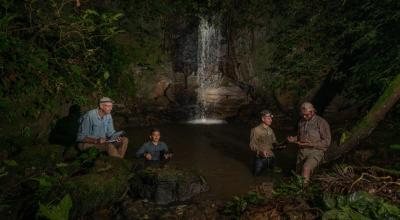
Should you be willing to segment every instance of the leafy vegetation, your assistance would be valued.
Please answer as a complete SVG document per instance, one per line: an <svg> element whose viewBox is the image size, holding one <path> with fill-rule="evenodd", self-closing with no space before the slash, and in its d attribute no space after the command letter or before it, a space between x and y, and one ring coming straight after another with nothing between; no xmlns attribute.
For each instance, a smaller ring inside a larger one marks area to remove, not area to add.
<svg viewBox="0 0 400 220"><path fill-rule="evenodd" d="M362 191L358 191L346 196L341 195L337 196L327 195L329 194L324 195L324 200L326 207L331 210L324 213L322 219L326 220L330 220L353 219L400 219L400 210L398 207L391 204L387 202L383 199L379 197L373 196L366 192Z"/></svg>
<svg viewBox="0 0 400 220"><path fill-rule="evenodd" d="M372 0L359 1L355 0L334 1L298 0L270 1L253 0L247 1L213 0L204 1L180 0L176 1L166 0L144 1L135 0L119 1L83 1L81 8L76 7L75 1L55 0L46 1L32 0L19 1L13 0L0 0L0 119L2 131L13 133L16 142L25 139L35 138L35 128L31 125L44 118L52 119L66 105L73 104L84 105L93 104L97 97L104 95L110 96L117 100L124 100L134 95L138 89L132 69L139 66L145 73L151 73L171 62L176 38L175 28L193 17L217 14L221 16L221 21L229 50L229 59L239 58L232 65L245 66L242 61L250 62L249 72L254 71L262 87L268 90L285 89L303 95L326 79L338 82L337 92L346 96L353 101L369 106L381 94L400 69L399 36L400 2L395 0L376 1ZM14 168L24 169L17 185L27 184L33 195L27 196L33 208L39 205L39 216L51 219L67 219L72 205L71 197L64 192L61 182L65 178L92 167L99 155L95 148L81 154L77 161L53 164L61 155L61 149L51 149L52 153L43 148L20 155L20 161L2 159L0 163L0 180L8 178ZM372 198L364 193L358 192L350 195L331 198L330 211L324 214L324 219L357 218L380 218L384 219L400 217L398 209L380 199ZM311 200L321 197L321 190L318 185L303 186L303 179L295 175L291 181L278 184L274 189L275 196L301 197ZM223 213L238 219L250 206L263 203L263 197L254 191L247 195L233 198L224 208ZM127 175L121 175L102 185L117 197L121 189L114 184L122 181ZM12 207L8 200L15 191L6 192L2 191L0 202L0 212ZM77 182L102 184L104 179L101 175L97 174L83 178L76 177ZM40 162L23 159L33 157L45 157L50 168L37 166ZM98 190L87 183L85 190L91 197L86 200L97 198ZM108 163L96 171L100 173L112 169ZM349 138L348 132L342 132L340 144ZM399 145L393 144L391 148L398 151ZM78 185L71 181L70 189ZM98 204L106 203L101 199L97 199ZM85 210L92 210L92 206L88 205ZM400 112L399 104L394 111ZM84 196L80 191L75 196ZM148 174L147 179L155 177ZM56 201L47 201L55 197Z"/></svg>
<svg viewBox="0 0 400 220"><path fill-rule="evenodd" d="M294 174L294 176L288 181L283 181L277 184L274 188L273 194L277 196L299 196L307 198L312 198L320 194L321 190L319 186L316 184L312 183L309 185L304 185L304 178L301 176Z"/></svg>
<svg viewBox="0 0 400 220"><path fill-rule="evenodd" d="M33 0L18 2L10 1L0 1L0 12L1 16L0 25L0 70L1 74L0 95L0 110L2 117L2 121L15 122L12 124L21 126L16 119L23 119L21 131L21 135L28 136L33 133L27 122L48 115L53 116L67 104L72 103L83 105L90 103L90 97L102 95L116 96L119 90L113 88L121 79L125 81L132 81L121 69L128 64L127 59L114 59L124 57L122 47L113 42L114 37L123 32L119 23L123 16L121 12L105 11L99 11L94 8L80 10L76 8L72 1L53 0L48 2ZM124 93L134 92L128 88Z"/></svg>
<svg viewBox="0 0 400 220"><path fill-rule="evenodd" d="M304 96L307 92L316 87L325 79L338 83L333 92L341 93L355 103L361 103L368 106L376 100L400 69L400 57L398 52L400 43L397 36L400 32L399 19L399 2L394 0L376 1L371 0L363 1L352 0L348 1L266 1L252 1L226 4L226 9L223 10L228 20L228 28L234 36L230 43L236 47L236 56L243 61L249 59L257 76L264 82L260 85L267 90L280 89L292 91L296 94Z"/></svg>
<svg viewBox="0 0 400 220"><path fill-rule="evenodd" d="M257 205L261 204L264 200L263 196L256 192L251 191L244 196L240 197L236 196L232 197L234 198L226 204L222 211L223 214L226 215L230 216L236 219L240 219L240 216L252 205Z"/></svg>
<svg viewBox="0 0 400 220"><path fill-rule="evenodd" d="M28 151L22 157L16 156L12 159L2 160L0 163L0 181L3 187L0 192L0 211L1 215L7 216L11 219L16 219L31 216L50 219L68 219L75 216L78 211L86 212L96 207L98 203L105 204L120 197L127 186L129 177L129 162L107 157L99 157L99 152L96 150L89 150L76 157L73 161L63 161L61 156L53 158L50 153L55 150L51 145L43 147L51 152L44 153L42 147L31 146L23 151ZM95 160L102 161L95 168ZM86 193L91 196L85 197ZM33 151L40 151L34 154Z"/></svg>
<svg viewBox="0 0 400 220"><path fill-rule="evenodd" d="M108 2L102 1L97 2L83 1L80 8L72 1L53 0L48 2L33 0L24 1L4 0L0 2L0 71L1 75L0 92L0 120L19 127L18 132L26 136L34 136L35 131L26 121L56 115L64 106L73 103L81 105L93 104L95 99L101 95L111 96L118 100L127 100L137 92L138 85L131 67L141 67L144 72L153 72L165 64L171 63L176 43L176 27L192 20L195 16L216 14L220 15L228 46L233 50L228 59L250 62L248 71L255 73L264 89L286 89L302 95L319 84L323 80L328 78L341 84L335 88L355 102L370 104L379 96L393 77L400 70L399 43L397 36L399 32L399 2L394 0L376 1L304 1L262 1L258 0L233 2L229 0L191 1L172 1L168 0L146 1L133 0Z"/></svg>
<svg viewBox="0 0 400 220"><path fill-rule="evenodd" d="M8 174L7 167L13 167L18 166L18 163L14 160L3 160L1 161L0 162L0 178L4 176L7 176Z"/></svg>
<svg viewBox="0 0 400 220"><path fill-rule="evenodd" d="M69 194L68 194L64 196L64 198L56 205L49 205L51 204L44 205L40 203L39 204L39 210L37 215L40 216L44 217L50 220L68 220L69 218L69 212L72 207L72 202L71 198Z"/></svg>
<svg viewBox="0 0 400 220"><path fill-rule="evenodd" d="M78 159L82 165L82 166L86 167L90 167L93 166L95 159L98 158L98 157L100 153L96 148L89 148L89 149L81 154Z"/></svg>

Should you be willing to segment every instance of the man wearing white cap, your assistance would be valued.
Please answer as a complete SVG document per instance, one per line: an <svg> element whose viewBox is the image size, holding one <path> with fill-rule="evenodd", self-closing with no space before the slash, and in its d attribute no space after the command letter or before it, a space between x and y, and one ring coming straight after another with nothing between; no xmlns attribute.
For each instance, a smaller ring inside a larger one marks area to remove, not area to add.
<svg viewBox="0 0 400 220"><path fill-rule="evenodd" d="M297 143L300 149L298 154L297 161L297 169L302 171L302 175L306 184L309 182L310 176L314 169L320 164L323 159L324 155L326 151L330 145L331 141L331 134L329 125L326 120L316 114L316 110L312 104L308 102L304 102L301 106L301 111L303 118L299 121L298 128L298 136L288 136L288 141L293 143Z"/></svg>
<svg viewBox="0 0 400 220"><path fill-rule="evenodd" d="M128 145L128 138L124 137L117 137L111 140L111 137L115 136L118 132L115 131L111 114L112 109L113 105L113 101L109 97L104 97L99 100L98 108L90 110L86 114L81 117L80 125L77 140L78 146L81 150L85 150L89 148L94 147L99 150L107 152L110 156L123 158L127 149Z"/></svg>

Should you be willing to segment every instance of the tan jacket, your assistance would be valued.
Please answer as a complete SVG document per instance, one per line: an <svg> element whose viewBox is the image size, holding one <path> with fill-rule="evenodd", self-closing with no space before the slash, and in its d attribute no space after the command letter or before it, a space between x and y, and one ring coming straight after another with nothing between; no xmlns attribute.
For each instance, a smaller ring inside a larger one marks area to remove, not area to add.
<svg viewBox="0 0 400 220"><path fill-rule="evenodd" d="M276 138L273 130L269 127L264 128L263 123L261 123L261 124L255 127L251 130L250 141L250 146L251 150L256 151L272 151L273 147L272 144L276 142Z"/></svg>
<svg viewBox="0 0 400 220"><path fill-rule="evenodd" d="M306 141L311 142L310 146L314 147L314 148L325 151L327 150L331 143L331 136L330 127L326 120L321 117L317 115L315 115L312 119L308 120L303 119L299 122L298 126L298 141Z"/></svg>

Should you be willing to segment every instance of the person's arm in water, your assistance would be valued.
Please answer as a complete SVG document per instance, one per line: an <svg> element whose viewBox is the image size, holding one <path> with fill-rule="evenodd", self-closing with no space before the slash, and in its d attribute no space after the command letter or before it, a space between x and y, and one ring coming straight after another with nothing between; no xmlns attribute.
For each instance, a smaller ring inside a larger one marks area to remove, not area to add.
<svg viewBox="0 0 400 220"><path fill-rule="evenodd" d="M163 145L164 157L165 158L162 158L167 160L172 158L172 153L170 152L169 151L167 144L164 143Z"/></svg>
<svg viewBox="0 0 400 220"><path fill-rule="evenodd" d="M145 158L147 160L151 160L152 158L151 154L148 152L147 151L146 143L144 143L138 150L136 153L136 157L139 158Z"/></svg>

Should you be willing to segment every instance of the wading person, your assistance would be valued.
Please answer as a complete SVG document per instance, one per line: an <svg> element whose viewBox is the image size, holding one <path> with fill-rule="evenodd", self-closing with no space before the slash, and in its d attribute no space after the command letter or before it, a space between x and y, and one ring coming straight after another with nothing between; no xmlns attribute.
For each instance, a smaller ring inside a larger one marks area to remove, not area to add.
<svg viewBox="0 0 400 220"><path fill-rule="evenodd" d="M288 136L287 141L298 144L299 148L299 152L297 158L297 169L298 173L301 169L301 173L304 178L304 183L307 184L314 169L320 164L324 157L324 155L329 146L331 142L331 134L329 125L326 120L316 114L316 110L312 104L308 102L304 102L301 106L302 119L298 123L298 136Z"/></svg>
<svg viewBox="0 0 400 220"><path fill-rule="evenodd" d="M161 137L160 130L156 128L153 128L150 133L150 141L144 143L139 149L136 153L136 157L139 158L144 158L146 161L151 162L155 162L157 163L161 161L165 161L171 159L173 154L169 152L167 144L161 141L160 140Z"/></svg>
<svg viewBox="0 0 400 220"><path fill-rule="evenodd" d="M257 127L252 128L250 136L250 149L256 153L253 166L253 175L257 176L261 174L262 171L266 168L273 168L274 163L274 159L273 146L276 142L276 138L274 132L271 128L272 120L273 116L270 111L264 109L261 113L261 121L260 125L256 126Z"/></svg>
<svg viewBox="0 0 400 220"><path fill-rule="evenodd" d="M84 150L93 147L101 151L107 152L110 156L123 158L127 149L128 145L128 138L118 136L123 132L116 132L114 129L113 120L111 114L112 109L113 105L113 101L109 97L104 97L99 100L98 108L90 110L86 114L81 117L78 135L77 140L79 149Z"/></svg>

